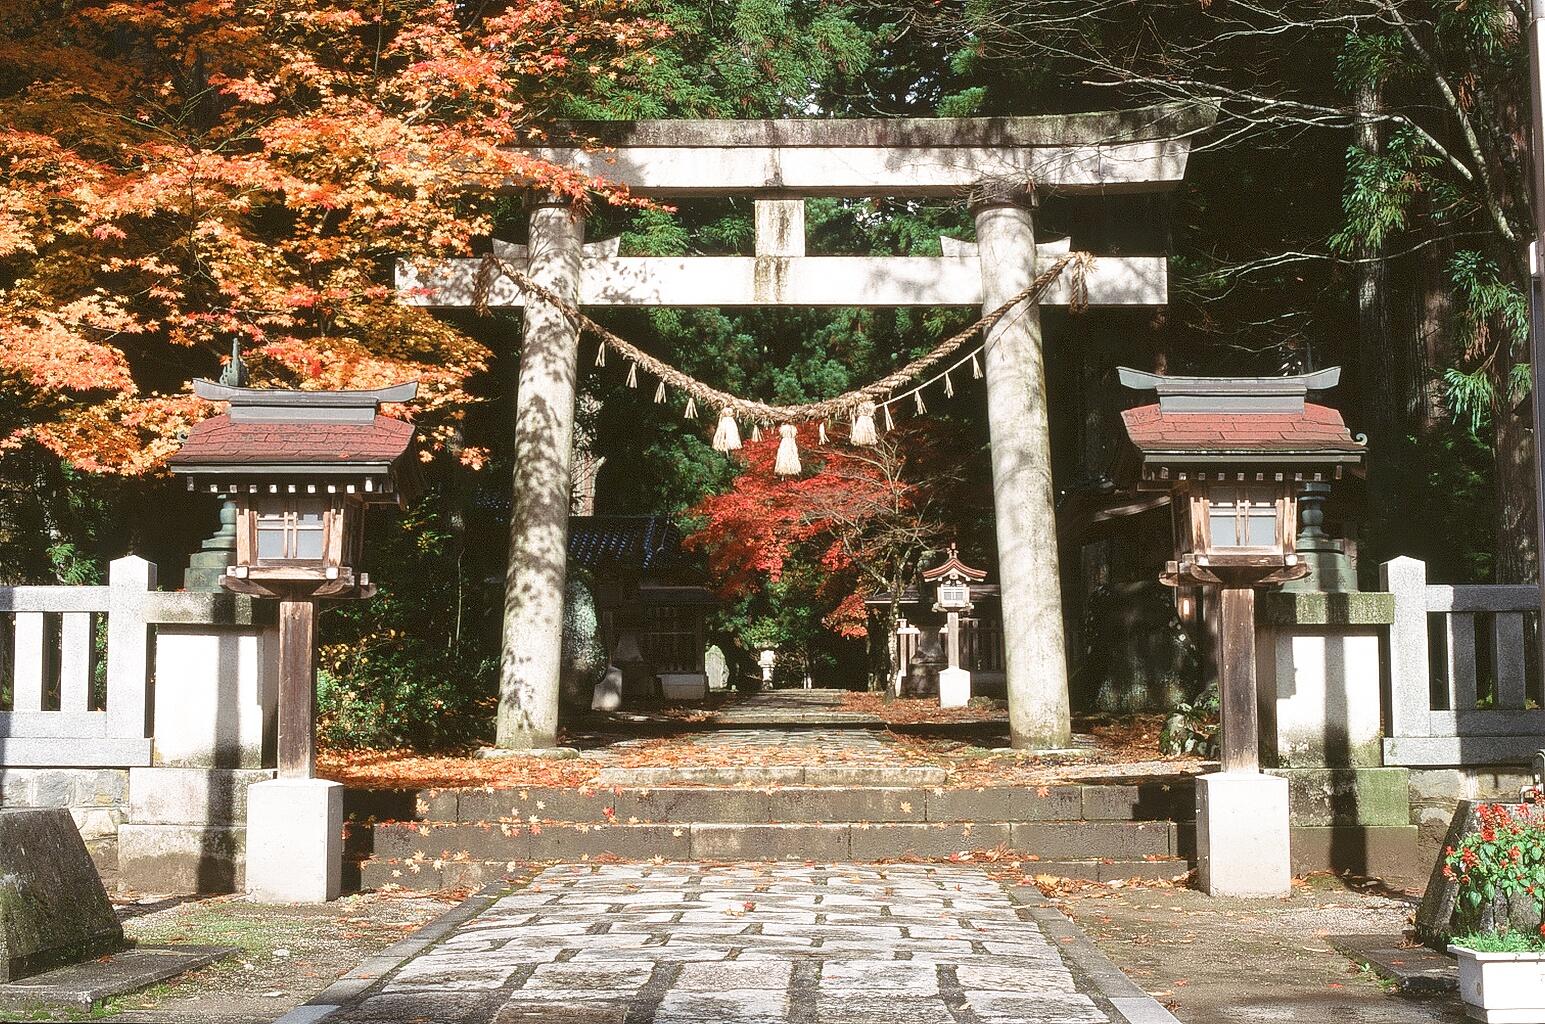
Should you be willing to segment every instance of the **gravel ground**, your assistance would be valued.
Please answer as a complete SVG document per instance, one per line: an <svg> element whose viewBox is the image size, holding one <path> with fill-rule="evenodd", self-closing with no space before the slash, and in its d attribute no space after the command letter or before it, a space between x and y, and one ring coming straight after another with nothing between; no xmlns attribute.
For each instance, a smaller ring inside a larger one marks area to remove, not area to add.
<svg viewBox="0 0 1545 1024"><path fill-rule="evenodd" d="M1329 876L1311 876L1287 899L1260 901L1212 899L1195 890L1176 888L1087 889L1054 897L1058 903L1117 965L1186 1024L1260 1024L1279 1021L1354 1024L1458 1024L1466 1019L1457 995L1417 998L1400 995L1330 946L1325 937L1340 934L1400 934L1415 908L1415 899L1400 893L1356 890Z"/></svg>
<svg viewBox="0 0 1545 1024"><path fill-rule="evenodd" d="M348 896L332 904L299 906L262 906L234 896L119 904L127 937L149 945L204 944L237 946L241 951L207 968L110 1003L94 1019L179 1024L266 1024L309 999L365 958L399 940L453 905L460 894L369 893Z"/></svg>

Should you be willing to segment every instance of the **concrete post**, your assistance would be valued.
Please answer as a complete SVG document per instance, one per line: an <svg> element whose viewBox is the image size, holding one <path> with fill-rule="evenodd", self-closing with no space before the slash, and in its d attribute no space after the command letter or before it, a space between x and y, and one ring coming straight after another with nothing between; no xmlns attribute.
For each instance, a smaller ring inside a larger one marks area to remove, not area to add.
<svg viewBox="0 0 1545 1024"><path fill-rule="evenodd" d="M1039 307L1033 300L1000 321L987 335L984 355L1006 661L1006 670L1012 744L1019 749L1047 749L1067 746L1071 735L1046 389ZM1033 213L1026 194L1005 188L980 189L973 202L982 278L984 312L995 308L1029 285L1036 272Z"/></svg>
<svg viewBox="0 0 1545 1024"><path fill-rule="evenodd" d="M529 749L554 746L557 729L576 385L578 336L576 327L558 310L532 295L526 307L516 406L513 496L504 608L497 741L500 748ZM578 299L583 219L565 202L545 200L532 207L529 223L530 278L572 302Z"/></svg>

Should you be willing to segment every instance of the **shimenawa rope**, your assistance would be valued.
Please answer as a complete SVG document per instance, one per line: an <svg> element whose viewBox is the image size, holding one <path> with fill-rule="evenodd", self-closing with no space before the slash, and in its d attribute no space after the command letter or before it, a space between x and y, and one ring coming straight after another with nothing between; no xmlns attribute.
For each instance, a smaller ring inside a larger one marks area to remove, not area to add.
<svg viewBox="0 0 1545 1024"><path fill-rule="evenodd" d="M1088 308L1087 274L1094 260L1090 253L1076 252L1060 256L1025 288L975 322L940 342L932 350L868 385L828 399L793 405L775 405L744 399L707 384L653 356L587 316L580 309L495 255L485 256L474 281L474 306L482 315L488 313L488 297L497 276L509 277L529 296L538 297L561 312L580 330L596 335L601 343L596 365L603 366L607 346L629 360L628 385L636 387L639 368L659 379L655 400L662 402L667 385L688 395L689 418L694 418L697 402L720 408L720 416L713 440L714 449L725 453L742 447L737 418L751 421L754 439L760 437L761 426L845 418L851 422L850 442L857 445L873 445L878 438L873 415L881 408L890 426L889 401L894 401L894 393L948 358L980 331L988 331L1022 304L1037 298L1065 271L1072 271L1069 311L1079 314ZM796 476L800 471L792 430L780 430L780 450L776 473ZM981 375L974 351L968 356L974 377ZM921 386L911 392L921 406ZM963 359L944 374L967 361Z"/></svg>

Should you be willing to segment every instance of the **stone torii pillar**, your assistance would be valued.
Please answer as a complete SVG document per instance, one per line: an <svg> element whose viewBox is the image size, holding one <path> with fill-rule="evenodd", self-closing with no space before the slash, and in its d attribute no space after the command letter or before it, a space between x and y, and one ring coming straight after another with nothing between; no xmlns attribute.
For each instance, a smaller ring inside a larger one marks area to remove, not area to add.
<svg viewBox="0 0 1545 1024"><path fill-rule="evenodd" d="M500 698L497 716L497 747L512 750L540 749L555 746L558 721L562 642L578 356L578 330L572 322L551 305L534 296L526 305L516 404L513 487L500 666ZM584 220L569 203L551 198L535 198L529 217L529 277L576 305L579 297Z"/></svg>
<svg viewBox="0 0 1545 1024"><path fill-rule="evenodd" d="M1066 748L1071 736L1047 398L1039 304L1031 301L1000 320L987 334L984 355L1011 739L1014 747L1033 749ZM972 199L982 279L982 309L987 313L1029 286L1037 271L1032 192L1020 187L994 185L975 189Z"/></svg>

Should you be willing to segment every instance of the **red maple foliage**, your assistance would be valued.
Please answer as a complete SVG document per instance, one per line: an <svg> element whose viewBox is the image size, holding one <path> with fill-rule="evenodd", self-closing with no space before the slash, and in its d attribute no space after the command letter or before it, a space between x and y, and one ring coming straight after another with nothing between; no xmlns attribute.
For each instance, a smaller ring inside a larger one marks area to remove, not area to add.
<svg viewBox="0 0 1545 1024"><path fill-rule="evenodd" d="M825 624L842 635L856 638L865 632L864 598L886 587L898 592L908 581L920 558L946 541L955 527L948 510L964 482L961 460L948 427L936 421L918 421L886 434L875 447L856 447L845 442L818 445L818 428L812 424L799 428L798 441L805 472L798 477L780 478L773 473L779 441L774 435L746 444L740 453L745 465L728 491L705 499L687 513L704 521L686 544L704 551L722 596L736 597L780 576L796 554L809 558L827 574L821 590L834 604Z"/></svg>

